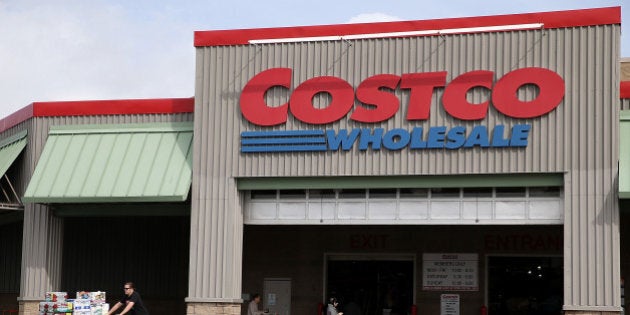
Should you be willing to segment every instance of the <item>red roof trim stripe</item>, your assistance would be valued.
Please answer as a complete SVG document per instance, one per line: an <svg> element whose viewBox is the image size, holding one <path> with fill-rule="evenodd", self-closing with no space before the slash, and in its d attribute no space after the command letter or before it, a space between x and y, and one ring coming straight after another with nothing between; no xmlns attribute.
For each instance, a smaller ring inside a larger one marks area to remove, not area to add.
<svg viewBox="0 0 630 315"><path fill-rule="evenodd" d="M193 112L194 106L194 98L174 98L172 99L147 99L125 100L102 100L80 101L44 102L39 102L33 103L33 116L37 117L56 116L72 116L95 115L114 115L137 114L168 114Z"/></svg>
<svg viewBox="0 0 630 315"><path fill-rule="evenodd" d="M630 99L630 81L622 81L620 84L620 98L623 99Z"/></svg>
<svg viewBox="0 0 630 315"><path fill-rule="evenodd" d="M209 46L242 45L248 44L249 40L312 37L354 35L429 30L464 28L522 24L543 23L545 29L554 28L588 26L594 25L621 24L621 7L602 8L533 13L472 17L426 20L391 22L348 24L286 27L205 31L196 31L194 35L194 45L198 47Z"/></svg>
<svg viewBox="0 0 630 315"><path fill-rule="evenodd" d="M31 104L19 110L4 118L0 120L0 132L2 132L32 117L33 117L33 105Z"/></svg>
<svg viewBox="0 0 630 315"><path fill-rule="evenodd" d="M122 100L102 100L80 101L42 102L35 102L0 120L0 132L4 131L32 117L82 116L105 115L153 114L193 113L194 109L194 98L170 98L168 99L144 99Z"/></svg>

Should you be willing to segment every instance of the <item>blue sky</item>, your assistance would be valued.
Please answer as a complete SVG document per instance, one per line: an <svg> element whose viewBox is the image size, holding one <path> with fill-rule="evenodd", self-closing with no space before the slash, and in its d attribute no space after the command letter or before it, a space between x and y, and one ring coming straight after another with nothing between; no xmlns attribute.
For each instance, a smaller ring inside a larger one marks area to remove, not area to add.
<svg viewBox="0 0 630 315"><path fill-rule="evenodd" d="M208 30L349 23L358 22L428 19L548 11L616 6L622 6L622 26L621 57L630 57L630 12L628 0L511 0L478 0L375 1L371 0L330 1L269 0L263 1L239 0L226 1L176 0L0 0L0 119L35 101L180 97L189 97L194 95L194 72L195 54L193 44L193 31Z"/></svg>

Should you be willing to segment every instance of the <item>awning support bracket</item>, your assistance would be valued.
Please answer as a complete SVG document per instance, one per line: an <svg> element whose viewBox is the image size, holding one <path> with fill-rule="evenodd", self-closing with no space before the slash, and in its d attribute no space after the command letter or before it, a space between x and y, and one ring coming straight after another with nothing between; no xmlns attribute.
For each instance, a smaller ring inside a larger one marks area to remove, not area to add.
<svg viewBox="0 0 630 315"><path fill-rule="evenodd" d="M5 200L0 200L0 209L9 210L22 210L24 207L14 187L6 173L5 173L3 177L4 181L0 181L0 188Z"/></svg>

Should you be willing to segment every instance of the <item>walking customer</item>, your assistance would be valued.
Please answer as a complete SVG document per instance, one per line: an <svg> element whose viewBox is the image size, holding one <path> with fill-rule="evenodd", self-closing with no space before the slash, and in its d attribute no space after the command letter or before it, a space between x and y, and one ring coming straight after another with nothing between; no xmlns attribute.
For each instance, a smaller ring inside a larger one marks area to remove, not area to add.
<svg viewBox="0 0 630 315"><path fill-rule="evenodd" d="M260 310L259 312L258 304L260 303L261 299L261 298L260 294L256 293L257 294L254 294L251 301L249 302L248 307L247 315L259 315L264 313Z"/></svg>
<svg viewBox="0 0 630 315"><path fill-rule="evenodd" d="M124 307L122 311L120 311L119 315L149 315L149 313L145 307L143 303L139 293L135 291L135 288L133 282L126 282L123 287L124 293L123 298L112 307L108 313L108 315L112 315L115 311L122 307Z"/></svg>
<svg viewBox="0 0 630 315"><path fill-rule="evenodd" d="M338 310L338 306L339 304L336 298L335 297L331 297L327 308L327 315L343 315L343 312L339 312Z"/></svg>

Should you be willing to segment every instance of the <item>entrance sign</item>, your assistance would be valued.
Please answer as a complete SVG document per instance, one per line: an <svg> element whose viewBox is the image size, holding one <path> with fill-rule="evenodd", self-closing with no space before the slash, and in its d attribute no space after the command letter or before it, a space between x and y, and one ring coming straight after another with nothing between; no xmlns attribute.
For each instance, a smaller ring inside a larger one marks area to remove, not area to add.
<svg viewBox="0 0 630 315"><path fill-rule="evenodd" d="M441 310L440 315L460 315L460 296L457 294L442 294L440 297L441 306L440 308Z"/></svg>
<svg viewBox="0 0 630 315"><path fill-rule="evenodd" d="M442 291L478 291L478 254L438 253L423 254L423 290Z"/></svg>

